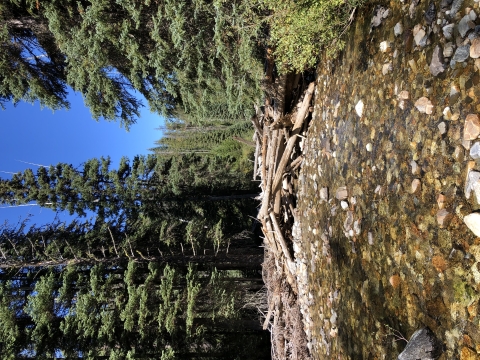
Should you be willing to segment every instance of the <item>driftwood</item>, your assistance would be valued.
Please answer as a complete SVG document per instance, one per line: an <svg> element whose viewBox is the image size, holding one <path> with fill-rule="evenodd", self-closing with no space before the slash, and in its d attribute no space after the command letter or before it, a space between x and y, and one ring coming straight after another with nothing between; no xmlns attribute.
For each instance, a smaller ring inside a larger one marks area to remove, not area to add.
<svg viewBox="0 0 480 360"><path fill-rule="evenodd" d="M237 136L233 136L233 139L238 142L242 143L249 146L255 147L256 145L257 144L252 141L246 140L242 138Z"/></svg>
<svg viewBox="0 0 480 360"><path fill-rule="evenodd" d="M266 84L267 88L264 107L256 106L256 115L251 119L255 132L256 147L255 154L255 167L254 181L258 172L261 177L260 186L262 190L260 209L257 218L261 222L264 235L265 259L263 275L266 283L269 306L262 326L272 332L272 359L300 358L309 359L300 311L297 301L296 265L293 257L290 228L296 215L295 202L292 180L297 176L296 172L303 162L302 154L296 154L296 160L292 155L300 137L304 136L308 116L311 110L311 102L314 90L314 83L309 84L299 104L289 113L285 114L287 108L299 99L302 90L296 86L302 77L293 75L277 77L273 85L273 73L267 68ZM295 89L295 94L290 93ZM290 92L287 96L286 91Z"/></svg>
<svg viewBox="0 0 480 360"><path fill-rule="evenodd" d="M279 165L273 182L273 189L276 189L279 185L282 178L283 172L290 158L291 153L295 145L296 140L299 133L303 125L304 120L309 109L311 100L313 95L315 84L312 82L309 86L305 95L301 108L298 110L294 127L293 128L292 135L288 141L286 148Z"/></svg>

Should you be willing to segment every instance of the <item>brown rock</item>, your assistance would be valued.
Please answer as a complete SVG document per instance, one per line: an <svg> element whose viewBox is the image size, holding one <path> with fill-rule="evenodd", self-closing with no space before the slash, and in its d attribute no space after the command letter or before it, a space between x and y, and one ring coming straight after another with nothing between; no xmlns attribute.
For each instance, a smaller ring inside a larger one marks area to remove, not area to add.
<svg viewBox="0 0 480 360"><path fill-rule="evenodd" d="M475 59L480 58L480 38L475 38L472 42L470 48L470 57Z"/></svg>
<svg viewBox="0 0 480 360"><path fill-rule="evenodd" d="M468 114L465 120L464 131L464 140L473 140L477 138L479 136L480 132L480 120L477 114Z"/></svg>
<svg viewBox="0 0 480 360"><path fill-rule="evenodd" d="M447 263L441 255L437 255L432 258L432 263L435 268L438 272L442 272L447 269Z"/></svg>
<svg viewBox="0 0 480 360"><path fill-rule="evenodd" d="M461 349L460 360L475 360L477 359L475 351L467 347L464 347Z"/></svg>
<svg viewBox="0 0 480 360"><path fill-rule="evenodd" d="M464 334L463 337L463 342L466 346L473 347L474 345L471 337L466 334Z"/></svg>
<svg viewBox="0 0 480 360"><path fill-rule="evenodd" d="M473 318L477 316L478 312L478 302L476 301L467 307L467 308L469 315Z"/></svg>
<svg viewBox="0 0 480 360"><path fill-rule="evenodd" d="M440 228L444 228L447 227L451 220L453 215L450 213L445 209L442 209L437 212L437 222Z"/></svg>
<svg viewBox="0 0 480 360"><path fill-rule="evenodd" d="M390 277L389 282L395 290L400 284L401 280L401 279L399 275L395 274Z"/></svg>
<svg viewBox="0 0 480 360"><path fill-rule="evenodd" d="M444 194L439 194L437 198L437 202L439 209L444 209L446 200L446 198Z"/></svg>

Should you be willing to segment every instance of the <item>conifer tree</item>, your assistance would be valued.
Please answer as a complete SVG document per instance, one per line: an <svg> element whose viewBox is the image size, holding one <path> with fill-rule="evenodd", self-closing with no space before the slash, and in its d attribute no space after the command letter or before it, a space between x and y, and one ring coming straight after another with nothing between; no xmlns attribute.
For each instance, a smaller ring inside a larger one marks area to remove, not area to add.
<svg viewBox="0 0 480 360"><path fill-rule="evenodd" d="M184 270L154 262L143 264L130 261L123 265L113 265L99 264L92 266L71 265L46 269L33 268L3 273L0 282L0 330L4 336L0 337L0 354L7 359L15 359L23 356L39 358L50 358L60 354L68 358L105 359L179 359L200 357L208 359L210 355L215 358L233 359L242 353L237 350L244 348L246 339L257 346L243 351L243 359L262 359L261 353L269 353L265 335L261 335L258 325L248 325L239 315L238 311L243 293L242 286L228 287L229 282L221 281L230 277L228 272L197 270L193 265ZM30 280L29 285L21 284L20 277ZM212 296L221 297L217 303ZM207 313L201 308L208 308Z"/></svg>
<svg viewBox="0 0 480 360"><path fill-rule="evenodd" d="M193 2L166 0L162 2L125 0L121 1L31 0L6 0L0 6L0 44L2 50L0 57L0 101L39 100L44 105L54 108L66 107L66 85L80 92L95 118L117 119L128 128L136 119L141 102L132 93L136 90L145 97L151 110L167 116L186 114L197 121L213 118L235 119L244 118L252 111L252 102L260 96L259 80L262 66L256 57L261 23L257 21L255 9L241 1L197 1Z"/></svg>

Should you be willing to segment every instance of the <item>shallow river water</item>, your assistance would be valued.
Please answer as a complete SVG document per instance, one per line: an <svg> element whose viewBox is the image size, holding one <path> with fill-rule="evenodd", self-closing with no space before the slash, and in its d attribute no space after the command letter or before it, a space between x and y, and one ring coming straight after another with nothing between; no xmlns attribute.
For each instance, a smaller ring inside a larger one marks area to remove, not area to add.
<svg viewBox="0 0 480 360"><path fill-rule="evenodd" d="M480 24L480 8L475 1L441 1L425 2L392 0L383 4L384 9L373 8L358 15L350 29L345 50L336 61L323 61L318 70L314 112L304 149L305 159L299 178L298 206L301 224L303 258L296 260L307 281L305 296L300 300L305 313L306 329L314 359L394 359L405 348L406 342L415 330L428 326L444 346L440 359L480 359L480 239L465 225L464 216L480 209L474 190L469 197L465 190L468 172L480 171L480 160L476 159L475 144L478 140L464 140L466 116L480 114L480 60L462 53L475 46ZM372 28L371 21L376 14L381 25Z"/></svg>

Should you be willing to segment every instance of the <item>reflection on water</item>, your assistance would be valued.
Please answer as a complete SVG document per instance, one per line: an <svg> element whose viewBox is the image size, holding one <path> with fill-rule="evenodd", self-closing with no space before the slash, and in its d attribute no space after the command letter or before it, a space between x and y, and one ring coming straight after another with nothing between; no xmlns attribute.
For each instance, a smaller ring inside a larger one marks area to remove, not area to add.
<svg viewBox="0 0 480 360"><path fill-rule="evenodd" d="M308 289L312 297L306 322L315 359L394 359L407 344L400 337L409 338L416 329L428 326L446 347L441 359L474 359L480 351L480 318L478 311L480 292L480 241L464 224L461 217L480 208L473 195L467 200L464 190L468 169L480 170L480 160L472 161L469 150L476 141L463 141L466 115L480 113L479 61L472 58L450 64L457 49L466 44L475 45L477 18L468 23L465 37L459 24L470 9L480 16L478 2L457 1L435 1L437 15L430 26L424 12L430 4L422 1L415 8L410 2L392 1L384 5L390 12L379 27L370 28L374 10L363 12L352 27L344 53L334 62L323 62L318 71L314 118L311 123L306 148L306 159L300 176L298 205L302 219L302 244L308 276ZM451 56L440 59L440 74L432 75L431 64L437 44ZM328 187L330 202L321 201L320 190ZM347 187L348 197L335 197L337 188ZM451 38L447 39L450 23L456 24ZM455 16L445 12L460 5Z"/></svg>

